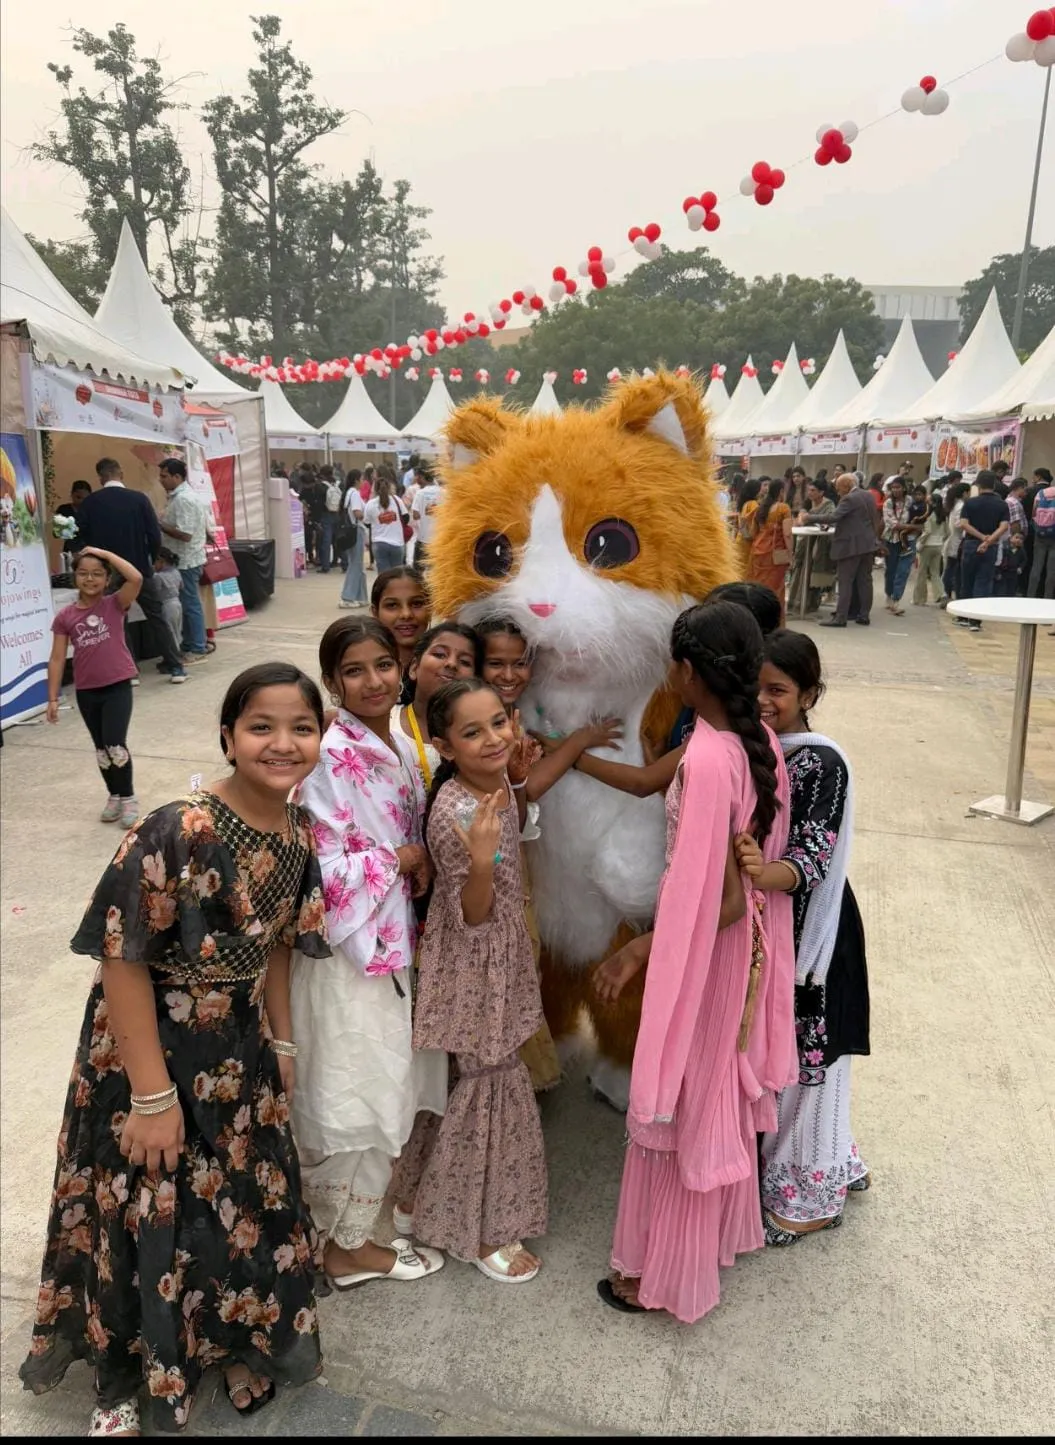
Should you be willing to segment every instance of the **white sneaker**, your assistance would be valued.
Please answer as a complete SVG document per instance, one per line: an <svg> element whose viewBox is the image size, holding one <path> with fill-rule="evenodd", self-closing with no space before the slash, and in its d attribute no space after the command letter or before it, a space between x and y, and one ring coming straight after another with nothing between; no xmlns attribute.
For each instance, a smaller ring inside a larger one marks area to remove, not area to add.
<svg viewBox="0 0 1055 1445"><path fill-rule="evenodd" d="M139 806L136 798L132 797L119 800L121 805L120 824L126 829L132 828L139 819Z"/></svg>
<svg viewBox="0 0 1055 1445"><path fill-rule="evenodd" d="M171 673L169 677L170 684L177 685L184 684L187 680L187 676L186 672L181 672L177 673Z"/></svg>
<svg viewBox="0 0 1055 1445"><path fill-rule="evenodd" d="M121 798L110 795L108 801L100 815L100 821L104 823L111 823L117 821L121 814L123 802Z"/></svg>

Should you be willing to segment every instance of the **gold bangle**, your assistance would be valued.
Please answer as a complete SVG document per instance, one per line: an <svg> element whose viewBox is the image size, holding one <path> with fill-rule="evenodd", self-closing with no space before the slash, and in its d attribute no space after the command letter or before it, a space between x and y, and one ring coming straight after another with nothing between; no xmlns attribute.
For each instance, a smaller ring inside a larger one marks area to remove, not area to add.
<svg viewBox="0 0 1055 1445"><path fill-rule="evenodd" d="M296 1059L298 1053L298 1047L296 1043L289 1041L273 1039L272 1044L273 1050L277 1055Z"/></svg>
<svg viewBox="0 0 1055 1445"><path fill-rule="evenodd" d="M153 1094L143 1095L131 1094L131 1103L148 1105L159 1101L168 1097L175 1092L176 1087L173 1083L164 1090Z"/></svg>

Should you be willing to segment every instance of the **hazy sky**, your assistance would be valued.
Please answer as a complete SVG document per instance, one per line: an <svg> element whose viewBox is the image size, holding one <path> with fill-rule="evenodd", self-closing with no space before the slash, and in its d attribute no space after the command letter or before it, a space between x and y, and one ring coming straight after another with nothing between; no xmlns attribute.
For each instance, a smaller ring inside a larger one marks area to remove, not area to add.
<svg viewBox="0 0 1055 1445"><path fill-rule="evenodd" d="M298 55L313 68L318 97L362 112L310 154L329 171L352 174L370 152L385 177L407 176L419 201L431 207L434 248L447 260L443 300L460 314L530 282L543 292L557 263L573 269L591 244L625 253L627 227L658 220L669 243L694 245L680 210L684 195L714 188L722 198L722 228L708 243L738 273L853 274L866 283L957 284L977 273L993 254L1021 248L1045 72L1034 64L1013 65L1002 56L1007 37L1024 26L1030 0L546 0L181 0L176 4L3 0L2 158L5 201L20 226L42 236L69 238L82 232L76 182L29 159L24 149L54 118L59 91L45 64L69 59L88 81L91 69L67 44L70 22L100 31L121 20L170 75L186 74L185 97L194 109L179 119L193 171L209 167L208 140L194 112L213 93L240 91L252 53L249 14L280 13ZM994 56L999 58L951 88L951 108L939 118L899 113L859 138L850 164L819 169L811 160L818 124L849 119L862 126L896 108L902 91L930 71L942 82ZM767 210L739 197L738 182L757 158L789 169L787 184ZM1051 119L1034 236L1041 245L1055 241L1055 121ZM215 186L206 178L205 199L215 205Z"/></svg>

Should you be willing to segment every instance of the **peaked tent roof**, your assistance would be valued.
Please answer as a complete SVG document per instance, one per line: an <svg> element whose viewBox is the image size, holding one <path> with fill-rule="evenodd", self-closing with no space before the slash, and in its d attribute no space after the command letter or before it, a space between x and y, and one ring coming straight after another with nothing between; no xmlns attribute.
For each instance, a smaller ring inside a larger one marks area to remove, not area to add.
<svg viewBox="0 0 1055 1445"><path fill-rule="evenodd" d="M442 375L437 375L432 381L430 389L418 411L403 429L403 437L438 438L455 407Z"/></svg>
<svg viewBox="0 0 1055 1445"><path fill-rule="evenodd" d="M55 277L4 208L0 211L0 323L25 323L38 361L52 359L60 366L70 365L152 385L182 387L187 380L176 356L166 365L153 351L145 354L130 346L87 313Z"/></svg>
<svg viewBox="0 0 1055 1445"><path fill-rule="evenodd" d="M1021 369L1001 318L998 299L994 287L973 330L957 356L943 375L899 413L886 412L875 419L890 424L909 421L938 419L972 410L997 389L1013 381Z"/></svg>
<svg viewBox="0 0 1055 1445"><path fill-rule="evenodd" d="M745 424L764 399L764 394L757 376L743 371L735 387L728 406L721 415L714 429L715 439L738 437L745 434ZM749 356L745 365L753 368L753 358Z"/></svg>
<svg viewBox="0 0 1055 1445"><path fill-rule="evenodd" d="M401 434L380 413L369 396L362 378L358 373L353 372L349 380L349 385L337 410L320 431L337 435L352 436L369 440L396 440Z"/></svg>
<svg viewBox="0 0 1055 1445"><path fill-rule="evenodd" d="M746 430L750 435L779 434L791 430L791 417L809 397L809 388L800 368L796 345L792 343L780 373L759 407L749 418Z"/></svg>
<svg viewBox="0 0 1055 1445"><path fill-rule="evenodd" d="M197 390L215 399L224 396L245 396L251 393L206 359L180 329L157 291L141 256L126 217L123 223L117 252L104 295L96 312L96 323L133 351L154 358L166 358L181 369Z"/></svg>
<svg viewBox="0 0 1055 1445"><path fill-rule="evenodd" d="M264 403L265 429L269 437L277 435L301 435L322 437L320 431L300 417L277 382L262 378L260 384L259 393Z"/></svg>
<svg viewBox="0 0 1055 1445"><path fill-rule="evenodd" d="M704 402L713 420L724 414L728 408L731 400L723 378L719 377L713 377L708 384L704 397Z"/></svg>
<svg viewBox="0 0 1055 1445"><path fill-rule="evenodd" d="M551 381L544 379L535 400L529 410L530 414L535 415L554 416L562 414L562 408L556 395Z"/></svg>
<svg viewBox="0 0 1055 1445"><path fill-rule="evenodd" d="M1046 419L1055 417L1055 326L1021 368L1010 380L987 397L974 408L952 419L961 420L999 418L1019 411L1024 419Z"/></svg>
<svg viewBox="0 0 1055 1445"><path fill-rule="evenodd" d="M814 431L826 430L828 417L833 415L859 395L862 389L848 352L843 331L840 329L831 353L820 375L807 396L791 416L789 426Z"/></svg>
<svg viewBox="0 0 1055 1445"><path fill-rule="evenodd" d="M844 406L826 419L825 430L861 427L882 418L892 418L902 413L913 400L933 384L933 378L921 354L910 317L905 316L895 341L882 365L859 393Z"/></svg>

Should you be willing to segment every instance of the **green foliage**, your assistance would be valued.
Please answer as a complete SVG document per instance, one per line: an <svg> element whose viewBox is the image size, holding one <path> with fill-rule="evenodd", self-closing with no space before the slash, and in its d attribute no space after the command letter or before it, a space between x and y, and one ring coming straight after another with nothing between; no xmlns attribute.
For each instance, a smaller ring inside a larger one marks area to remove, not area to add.
<svg viewBox="0 0 1055 1445"><path fill-rule="evenodd" d="M980 275L965 284L960 304L961 341L966 340L978 320L991 291L995 286L1005 324L1010 331L1015 309L1022 252L995 256ZM1025 357L1031 354L1055 325L1055 245L1044 248L1032 247L1031 251L1021 333L1019 344Z"/></svg>
<svg viewBox="0 0 1055 1445"><path fill-rule="evenodd" d="M94 314L102 297L108 278L108 267L100 260L94 241L62 241L40 240L26 232L26 238L38 253L58 280L89 313Z"/></svg>
<svg viewBox="0 0 1055 1445"><path fill-rule="evenodd" d="M174 98L179 84L165 80L157 59L138 56L135 39L122 23L100 37L81 27L72 31L72 49L89 60L101 81L100 89L73 88L74 67L52 63L48 67L63 91L59 124L30 149L37 159L65 167L79 178L87 205L80 215L93 237L87 264L76 267L87 275L97 267L107 274L115 256L123 219L127 219L143 259L148 264L148 242L156 236L164 258L154 272L163 296L177 310L177 319L186 322L186 308L195 296L197 244L187 233L186 220L194 208L190 175L168 116L187 107Z"/></svg>
<svg viewBox="0 0 1055 1445"><path fill-rule="evenodd" d="M800 359L814 357L819 371L842 328L851 359L860 379L871 375L872 362L883 341L883 331L870 293L857 281L826 275L819 279L776 275L767 278L757 277L747 284L743 295L715 317L709 333L713 359L725 362L734 377L750 353L762 376L769 376L773 360L784 360L792 340L796 343Z"/></svg>

